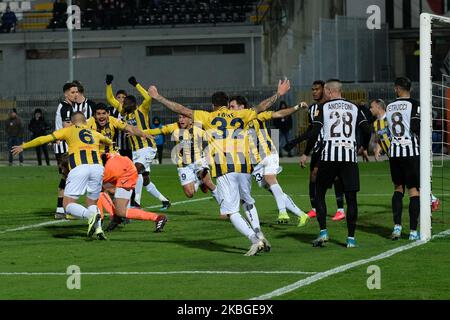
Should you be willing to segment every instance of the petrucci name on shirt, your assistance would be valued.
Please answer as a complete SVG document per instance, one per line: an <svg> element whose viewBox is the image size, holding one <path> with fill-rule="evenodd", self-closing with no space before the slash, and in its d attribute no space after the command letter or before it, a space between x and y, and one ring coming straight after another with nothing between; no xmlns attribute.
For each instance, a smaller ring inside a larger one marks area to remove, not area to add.
<svg viewBox="0 0 450 320"><path fill-rule="evenodd" d="M386 111L400 111L407 110L408 108L408 104L393 104L388 106L388 110Z"/></svg>
<svg viewBox="0 0 450 320"><path fill-rule="evenodd" d="M326 105L329 110L353 110L354 106L354 105L344 102L338 102L334 103L329 103Z"/></svg>

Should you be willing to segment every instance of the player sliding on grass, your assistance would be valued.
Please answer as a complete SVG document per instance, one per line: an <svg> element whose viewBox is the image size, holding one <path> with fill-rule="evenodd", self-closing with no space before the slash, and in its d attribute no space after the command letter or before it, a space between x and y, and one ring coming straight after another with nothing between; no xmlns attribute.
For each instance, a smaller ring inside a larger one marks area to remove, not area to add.
<svg viewBox="0 0 450 320"><path fill-rule="evenodd" d="M103 179L103 189L110 194L114 195L114 201L106 193L102 193L99 200L99 207L102 212L104 208L111 214L110 221L107 231L112 231L122 222L122 218L132 219L137 220L154 221L156 225L155 232L161 232L167 221L166 215L159 215L155 213L149 212L136 208L129 208L130 199L138 178L138 173L136 168L132 161L128 158L117 154L108 153L102 154L101 159L105 167Z"/></svg>
<svg viewBox="0 0 450 320"><path fill-rule="evenodd" d="M88 227L87 236L91 237L95 234L99 240L105 240L106 238L101 226L101 216L97 207L97 203L102 187L102 177L104 172L104 168L101 162L99 148L101 143L111 146L112 141L99 133L87 127L86 118L82 112L74 112L71 117L71 121L73 125L56 131L49 135L40 137L19 146L13 146L12 151L15 155L21 152L25 149L31 148L46 144L58 140L65 140L68 146L69 159L68 164L70 169L64 191L63 205L65 212L75 218L88 220ZM79 197L86 194L86 202L87 208L77 203Z"/></svg>
<svg viewBox="0 0 450 320"><path fill-rule="evenodd" d="M192 198L200 185L203 192L210 190L214 198L219 203L216 187L212 181L209 172L209 167L203 153L203 143L205 140L205 131L198 127L192 125L192 119L180 114L178 117L178 122L164 126L160 128L145 130L144 132L153 136L161 134L172 136L172 141L176 141L176 145L172 152L174 156L173 160L177 165L179 178L185 194L188 198Z"/></svg>
<svg viewBox="0 0 450 320"><path fill-rule="evenodd" d="M159 94L156 86L151 86L148 91L149 95L173 111L193 119L195 126L200 126L207 132L209 145L208 145L212 168L211 172L213 177L217 177L216 183L220 200L220 212L222 217L229 218L234 227L251 241L252 245L245 256L254 256L267 245L267 240L261 231L252 229L240 214L240 201L239 184L249 182L245 179L240 179L241 174L251 174L251 163L248 148L248 142L243 131L248 124L257 118L257 113L264 111L274 104L280 97L288 92L290 88L290 83L287 79L279 82L277 93L259 104L255 109L251 109L235 111L229 109L229 103L228 96L222 92L217 92L212 96L213 112L207 112L198 110L194 111L175 102L168 100Z"/></svg>
<svg viewBox="0 0 450 320"><path fill-rule="evenodd" d="M309 218L302 210L298 208L291 198L286 194L283 191L277 180L277 175L283 170L279 165L279 156L266 127L266 121L288 116L299 110L300 106L295 107L274 112L270 111L259 113L256 119L249 124L247 129L250 141L250 152L252 156L257 164L252 174L260 187L264 188L270 191L274 197L279 211L278 219L278 223L288 223L290 219L287 210L295 214L299 218L298 226L303 227L308 222ZM248 108L248 103L245 97L239 96L230 98L230 110L243 110ZM245 207L254 205L246 202Z"/></svg>

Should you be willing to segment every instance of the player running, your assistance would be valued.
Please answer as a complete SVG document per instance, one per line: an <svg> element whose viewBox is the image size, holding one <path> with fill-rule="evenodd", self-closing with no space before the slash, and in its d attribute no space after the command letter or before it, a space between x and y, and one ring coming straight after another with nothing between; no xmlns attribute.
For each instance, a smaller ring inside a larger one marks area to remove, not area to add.
<svg viewBox="0 0 450 320"><path fill-rule="evenodd" d="M139 205L141 199L142 187L145 186L147 191L162 202L162 210L167 210L170 206L170 202L166 197L162 195L150 179L150 169L151 161L155 158L157 151L156 145L153 138L143 138L136 136L130 136L129 140L131 144L133 152L133 160L138 170L139 176L135 191L135 200ZM112 88L113 75L106 75L106 94L108 103L120 112L124 117L125 122L143 131L150 128L149 119L149 115L151 103L151 98L146 91L137 81L134 76L127 79L131 85L135 87L144 98L144 101L138 107L135 96L130 95L126 96L122 103L115 99Z"/></svg>
<svg viewBox="0 0 450 320"><path fill-rule="evenodd" d="M222 217L228 217L235 228L250 240L252 244L245 256L253 256L263 249L267 241L261 231L252 229L240 213L240 201L239 184L245 181L251 182L251 180L240 179L240 174L251 174L251 164L248 149L248 141L243 132L248 123L256 119L259 112L263 112L277 101L279 97L287 93L290 88L290 83L287 79L279 83L277 93L261 103L254 109L234 111L229 109L229 103L228 96L222 92L217 92L212 96L213 112L197 110L194 111L179 104L168 100L159 94L155 86L151 86L148 91L152 97L173 111L194 120L194 125L200 126L207 132L209 143L209 152L207 153L212 165L211 172L213 177L217 177L216 182L219 196L221 200L220 211Z"/></svg>
<svg viewBox="0 0 450 320"><path fill-rule="evenodd" d="M203 142L205 142L205 131L196 126L193 126L192 119L180 114L178 117L178 122L161 127L163 128L149 129L143 132L154 136L160 134L172 136L172 141L176 142L175 148L172 152L173 156L173 160L177 165L179 178L185 194L188 198L192 198L200 185L203 192L210 190L217 202L220 203L217 193L216 187L212 181L209 172L209 167L206 159L203 153Z"/></svg>
<svg viewBox="0 0 450 320"><path fill-rule="evenodd" d="M161 232L168 219L165 215L159 215L155 213L146 211L136 208L129 208L129 203L138 178L138 172L134 164L129 158L116 153L106 153L101 155L102 162L105 168L103 179L103 188L108 193L101 193L99 210L103 213L103 207L111 214L110 223L106 230L111 232L122 222L122 218L138 220L155 221L155 232ZM112 201L108 194L115 195Z"/></svg>
<svg viewBox="0 0 450 320"><path fill-rule="evenodd" d="M303 227L308 222L309 218L302 210L298 208L290 196L284 193L277 180L277 176L282 170L279 164L279 155L266 127L266 121L286 117L298 111L300 106L281 110L275 112L271 111L262 112L257 115L257 119L250 122L247 129L250 141L250 152L256 165L252 174L259 186L268 190L274 196L279 212L277 223L288 223L290 218L286 210L287 209L296 215L299 219L298 226ZM239 96L230 98L230 110L243 110L248 108L248 103L245 97ZM247 209L255 204L250 196L250 202L245 200L245 210L248 216ZM244 193L250 195L250 191Z"/></svg>
<svg viewBox="0 0 450 320"><path fill-rule="evenodd" d="M99 133L87 127L86 117L80 112L74 112L71 117L72 126L55 131L50 135L39 137L31 141L12 148L13 154L17 154L26 149L32 148L58 140L65 140L68 146L69 162L69 171L64 191L63 205L65 212L75 218L88 220L88 227L87 236L91 237L95 234L99 240L107 240L101 226L101 216L97 206L97 202L102 188L102 177L104 172L104 168L101 162L99 150L101 143L111 146L112 141ZM86 194L87 208L77 203L79 197Z"/></svg>
<svg viewBox="0 0 450 320"><path fill-rule="evenodd" d="M308 139L304 152L299 161L302 168L306 168L306 161L312 150L310 165L309 190L309 194L311 206L311 210L308 212L308 216L312 218L316 217L316 182L319 163L321 154L322 140L321 141L323 134L321 133L318 138ZM308 118L309 122L308 131L312 130L313 126L314 118L318 109L319 105L325 103L324 88L325 82L321 80L316 80L312 86L312 95L315 102L308 107ZM344 198L342 182L337 178L334 182L334 186L337 205L337 210L332 220L337 221L345 219ZM297 137L284 146L284 150L290 152L299 142Z"/></svg>

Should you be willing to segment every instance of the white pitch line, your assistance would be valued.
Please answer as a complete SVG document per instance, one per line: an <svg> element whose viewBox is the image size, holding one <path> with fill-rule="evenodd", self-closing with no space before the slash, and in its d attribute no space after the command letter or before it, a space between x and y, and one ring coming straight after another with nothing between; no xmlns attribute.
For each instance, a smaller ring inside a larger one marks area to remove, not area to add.
<svg viewBox="0 0 450 320"><path fill-rule="evenodd" d="M311 284L320 280L351 269L368 263L384 259L392 256L398 253L426 244L429 241L416 241L406 245L402 246L385 252L367 259L360 260L331 269L327 271L318 273L314 275L296 282L287 286L280 288L266 294L256 297L249 299L252 300L267 300L276 297L280 296ZM450 229L433 236L433 239L437 238L441 238L450 235Z"/></svg>
<svg viewBox="0 0 450 320"><path fill-rule="evenodd" d="M175 205L183 204L188 203L198 202L212 199L214 198L210 197L204 197L206 198L201 198L189 200L187 200L171 203L172 206ZM160 205L156 205L154 206L147 207L145 208L152 209L159 208L162 206Z"/></svg>
<svg viewBox="0 0 450 320"><path fill-rule="evenodd" d="M68 222L68 220L58 220L54 221L50 221L37 224L29 225L24 226L11 229L4 230L0 231L0 234L3 234L8 232L12 232L25 230L29 229L36 228L49 225L60 224L66 222Z"/></svg>
<svg viewBox="0 0 450 320"><path fill-rule="evenodd" d="M214 275L218 274L223 275L230 275L253 274L304 274L308 275L312 274L316 274L318 272L291 271L179 271L157 272L121 272L91 272L69 273L69 274L62 272L0 272L0 276L64 276L76 274L79 275L102 276L105 275L163 275L196 274L210 274Z"/></svg>
<svg viewBox="0 0 450 320"><path fill-rule="evenodd" d="M55 221L50 221L37 224L27 225L11 229L4 230L0 231L0 234L4 234L10 232L21 231L29 229L38 228L44 226L65 223L69 222L71 220L57 220ZM181 201L172 203L171 206L176 205L188 203L192 202L196 202L208 200L213 199L212 197L205 197L207 198L202 198L190 200ZM152 209L159 208L162 206L158 205L148 207L146 208Z"/></svg>
<svg viewBox="0 0 450 320"><path fill-rule="evenodd" d="M392 193L390 194L360 194L358 193L357 197L392 197ZM273 197L273 195L269 194L254 194L253 197ZM309 195L308 194L296 195L290 194L291 196L300 197L309 197ZM440 197L444 196L445 197L449 197L450 195L450 194L433 194L436 196ZM335 197L335 195L333 194L329 194L325 196L328 197Z"/></svg>

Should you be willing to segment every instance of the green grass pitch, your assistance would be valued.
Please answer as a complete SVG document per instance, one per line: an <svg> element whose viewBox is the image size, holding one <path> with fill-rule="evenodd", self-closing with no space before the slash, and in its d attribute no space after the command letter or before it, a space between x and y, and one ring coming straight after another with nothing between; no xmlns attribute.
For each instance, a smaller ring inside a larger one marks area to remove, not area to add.
<svg viewBox="0 0 450 320"><path fill-rule="evenodd" d="M242 273L250 271L278 272L283 271L321 272L362 259L366 259L409 243L407 236L409 223L407 200L404 204L404 233L402 241L394 242L388 239L393 225L390 206L392 191L388 163L360 163L361 189L359 196L359 216L356 236L359 247L352 249L345 248L346 230L345 221L334 222L330 219L336 208L333 190L329 190L327 200L329 213L328 226L331 242L324 248L313 248L311 242L318 234L318 222L314 219L304 228L297 228L293 215L289 225L275 224L277 213L275 201L269 193L254 184L253 191L263 230L273 247L271 252L252 257L243 257L250 243L234 229L230 223L219 219L217 204L199 191L193 201L175 204L166 213L170 219L163 233L153 233L154 223L134 221L108 235L109 241L88 241L85 236L86 222L72 221L14 231L18 228L52 221L56 201L55 192L59 179L55 167L1 167L0 245L0 299L248 299L260 296L308 277L313 274L285 273ZM334 275L275 298L280 299L450 299L448 268L450 264L449 237L444 237L373 263L381 269L381 290L367 289L367 264ZM303 210L309 210L308 187L308 169L301 170L296 164L284 164L279 180L285 192L291 195ZM433 214L433 234L449 229L448 204L450 170L436 169L433 185L434 191L443 201L441 210ZM182 192L174 165L152 166L152 178L159 189L174 203L187 200ZM69 290L66 285L67 278L66 271L69 265L78 265L82 272L104 273L97 275L81 275L81 290ZM231 271L236 273L169 274L175 271ZM160 202L145 193L142 203L147 207L158 206ZM136 272L136 274L107 275L106 272ZM18 272L33 273L30 275L13 275ZM138 274L143 272L161 272L158 274Z"/></svg>

